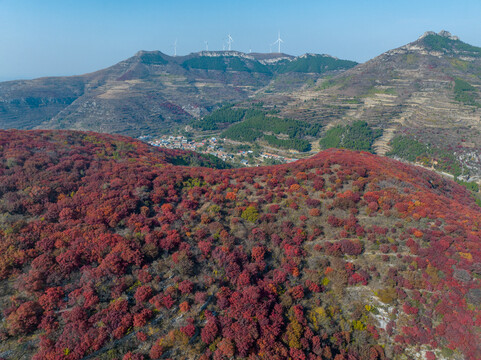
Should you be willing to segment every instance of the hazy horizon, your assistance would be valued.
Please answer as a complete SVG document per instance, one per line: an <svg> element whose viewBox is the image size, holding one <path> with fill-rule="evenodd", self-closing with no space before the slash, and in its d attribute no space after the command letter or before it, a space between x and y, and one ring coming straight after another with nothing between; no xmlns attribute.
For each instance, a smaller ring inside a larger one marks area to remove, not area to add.
<svg viewBox="0 0 481 360"><path fill-rule="evenodd" d="M95 71L110 66L131 56L140 50L158 50L170 55L174 52L173 44L177 38L177 56L204 50L206 40L210 50L221 50L229 32L233 38L232 50L247 52L269 52L280 30L283 41L281 51L293 55L308 53L324 53L344 59L364 62L388 50L415 40L426 31L447 30L469 44L480 45L481 25L477 17L481 10L481 2L466 0L454 4L447 1L406 1L401 4L372 1L363 4L349 0L334 4L320 1L303 1L299 3L269 0L258 3L251 0L222 2L218 1L195 2L190 0L170 1L104 1L100 3L88 0L82 2L53 0L38 2L31 0L0 0L0 81L41 77L78 75Z"/></svg>

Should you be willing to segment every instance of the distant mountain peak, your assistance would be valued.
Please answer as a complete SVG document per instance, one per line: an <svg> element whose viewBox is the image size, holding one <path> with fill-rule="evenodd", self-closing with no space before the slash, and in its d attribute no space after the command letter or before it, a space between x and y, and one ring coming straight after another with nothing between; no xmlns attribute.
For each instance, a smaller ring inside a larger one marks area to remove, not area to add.
<svg viewBox="0 0 481 360"><path fill-rule="evenodd" d="M452 35L449 31L443 30L441 30L441 31L437 33L433 31L427 31L417 39L420 40L426 38L424 37L431 36L439 36L450 39L455 41L460 40L458 36Z"/></svg>
<svg viewBox="0 0 481 360"><path fill-rule="evenodd" d="M149 65L163 65L167 64L170 57L160 51L156 50L152 51L140 50L131 58L130 59L137 61L139 61L144 64Z"/></svg>
<svg viewBox="0 0 481 360"><path fill-rule="evenodd" d="M451 34L451 33L445 30L443 30L438 33L439 36L446 37L452 40L459 40L459 37Z"/></svg>
<svg viewBox="0 0 481 360"><path fill-rule="evenodd" d="M336 57L328 54L322 54L310 53L306 53L304 54L299 56L298 58L303 59L301 58L316 57L322 57L336 59L340 59Z"/></svg>
<svg viewBox="0 0 481 360"><path fill-rule="evenodd" d="M453 35L448 31L442 30L438 33L431 31L427 31L415 41L395 49L389 51L385 53L390 56L398 54L415 53L422 55L428 55L438 57L446 56L459 58L463 60L470 61L481 57L481 48L465 43L460 40L458 36Z"/></svg>
<svg viewBox="0 0 481 360"><path fill-rule="evenodd" d="M420 46L431 55L438 56L443 56L458 57L467 60L472 60L481 57L481 48L468 44L460 40L459 37L453 35L447 31L443 30L438 33L429 33L413 43Z"/></svg>
<svg viewBox="0 0 481 360"><path fill-rule="evenodd" d="M146 54L150 54L152 53L157 54L161 54L161 52L157 50L150 51L146 50L140 50L138 51L133 55L139 57Z"/></svg>

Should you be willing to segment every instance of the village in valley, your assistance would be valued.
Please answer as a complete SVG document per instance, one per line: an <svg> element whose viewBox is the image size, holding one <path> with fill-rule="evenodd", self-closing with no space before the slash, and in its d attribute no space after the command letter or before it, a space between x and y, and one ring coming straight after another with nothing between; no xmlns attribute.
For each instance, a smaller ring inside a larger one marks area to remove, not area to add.
<svg viewBox="0 0 481 360"><path fill-rule="evenodd" d="M297 158L288 157L264 151L260 149L253 148L228 139L214 137L210 137L200 140L195 140L182 135L163 135L157 138L152 138L148 136L142 136L139 139L157 147L162 147L172 149L177 149L188 150L206 154L210 154L234 165L250 167L255 166L288 163L298 160Z"/></svg>

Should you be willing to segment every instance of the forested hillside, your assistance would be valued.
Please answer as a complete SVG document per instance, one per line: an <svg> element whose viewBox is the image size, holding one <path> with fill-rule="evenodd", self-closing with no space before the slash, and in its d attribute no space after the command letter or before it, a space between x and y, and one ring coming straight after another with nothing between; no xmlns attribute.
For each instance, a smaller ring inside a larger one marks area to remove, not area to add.
<svg viewBox="0 0 481 360"><path fill-rule="evenodd" d="M294 359L470 359L481 359L480 331L481 321L481 211L464 187L425 170L364 152L330 149L313 157L286 165L225 170L174 165L180 157L208 165L210 161L185 152L156 149L126 137L67 131L0 131L0 358L7 359Z"/></svg>

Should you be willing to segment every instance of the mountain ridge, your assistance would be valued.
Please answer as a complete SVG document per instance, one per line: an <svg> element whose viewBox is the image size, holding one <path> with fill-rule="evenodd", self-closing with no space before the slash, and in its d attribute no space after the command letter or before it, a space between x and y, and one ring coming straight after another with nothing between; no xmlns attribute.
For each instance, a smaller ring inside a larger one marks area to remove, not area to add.
<svg viewBox="0 0 481 360"><path fill-rule="evenodd" d="M413 42L385 52L370 60L331 78L318 80L315 85L281 95L264 93L262 99L266 108L274 108L280 111L279 116L310 122L315 121L323 125L324 132L334 126L362 120L385 132L377 143L375 151L384 154L391 150L389 142L397 136L408 136L428 146L440 146L454 155L473 171L473 175L481 176L481 159L478 154L481 153L481 61L477 54L481 49L464 43L447 32L441 32L443 36L429 32Z"/></svg>
<svg viewBox="0 0 481 360"><path fill-rule="evenodd" d="M173 57L158 51L139 51L133 56L104 69L82 75L70 77L49 77L31 80L0 82L0 127L36 128L68 128L123 133L137 136L151 132L165 131L170 127L179 123L187 123L194 118L204 115L223 102L237 102L245 100L259 89L269 84L286 63L291 64L304 59L282 54L257 54L251 55L235 51L203 52ZM315 69L313 74L299 74L305 69L294 69L295 73L279 75L296 81L285 82L284 88L295 88L303 85L298 79L316 79L325 71L338 71L356 64L329 57L329 63ZM320 56L317 62L322 62L328 57Z"/></svg>
<svg viewBox="0 0 481 360"><path fill-rule="evenodd" d="M400 53L404 50L409 51L420 51L424 48L425 52L419 52L424 55L428 55L440 57L444 55L454 55L459 56L463 60L472 60L477 57L481 56L481 48L465 43L458 37L445 30L443 30L438 33L431 31L426 32L415 41L392 50L386 52L387 54L391 53L395 54Z"/></svg>
<svg viewBox="0 0 481 360"><path fill-rule="evenodd" d="M384 134L374 143L374 151L382 155L392 153L392 141L417 142L429 150L435 146L440 156L420 156L421 162L440 162L445 154L455 157L462 174L481 178L481 49L465 43L445 30L438 33L427 32L413 42L388 51L360 65L328 56L306 54L292 58L285 54L247 54L235 51L221 51L201 52L175 57L156 51L139 51L135 55L108 68L82 76L61 79L60 84L53 78L15 83L0 83L0 127L76 129L125 134L134 136L159 134L172 131L192 131L190 124L226 104L236 104L247 108L263 103L264 110L275 112L278 117L306 122L308 127L320 127L322 136L332 127L364 120ZM269 137L272 143L286 141Z"/></svg>

